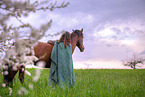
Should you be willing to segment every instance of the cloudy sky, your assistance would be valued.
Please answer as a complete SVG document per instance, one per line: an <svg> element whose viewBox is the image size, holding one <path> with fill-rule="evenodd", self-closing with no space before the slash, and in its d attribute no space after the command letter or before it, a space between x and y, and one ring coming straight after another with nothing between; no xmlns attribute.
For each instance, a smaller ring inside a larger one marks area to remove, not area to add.
<svg viewBox="0 0 145 97"><path fill-rule="evenodd" d="M47 33L55 33L64 30L71 32L72 32L72 29L79 29L79 31L82 27L84 30L84 41L85 51L81 53L77 47L73 55L74 65L75 68L127 68L122 65L122 60L125 60L131 57L135 53L141 56L145 56L145 0L64 0L70 2L70 4L65 8L61 9L57 9L51 12L49 11L42 12L38 12L34 14L31 14L24 22L29 20L30 21L31 19L31 23L37 27L41 24L52 19L52 26L50 30L49 29ZM47 42L47 40L51 39L56 40L54 39L59 39L60 35L56 37L45 37L39 41ZM58 4L59 3L63 2L63 0L58 0Z"/></svg>

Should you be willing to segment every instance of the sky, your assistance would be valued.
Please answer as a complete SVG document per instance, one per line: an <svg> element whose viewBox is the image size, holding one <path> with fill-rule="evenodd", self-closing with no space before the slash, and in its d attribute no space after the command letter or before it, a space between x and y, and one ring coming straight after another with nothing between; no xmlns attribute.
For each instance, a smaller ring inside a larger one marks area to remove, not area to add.
<svg viewBox="0 0 145 97"><path fill-rule="evenodd" d="M122 65L122 61L128 60L128 59L132 58L133 54L138 54L136 55L145 57L145 0L65 0L65 2L69 2L70 4L65 8L60 9L56 9L53 11L40 11L34 14L30 14L28 18L22 20L25 22L31 21L31 24L37 27L42 24L51 19L52 19L52 24L51 29L47 31L47 34L51 34L59 32L63 30L67 31L72 32L72 29L76 29L81 30L83 27L84 39L84 44L85 48L84 52L80 52L78 48L75 49L73 56L74 68L76 69L80 68L84 69L89 68L108 68L129 69L129 68ZM47 42L48 40L52 40L59 39L60 35L59 35L55 37L45 37L40 40L40 41ZM60 3L64 0L58 0L58 4L62 4ZM145 66L142 67L145 68Z"/></svg>

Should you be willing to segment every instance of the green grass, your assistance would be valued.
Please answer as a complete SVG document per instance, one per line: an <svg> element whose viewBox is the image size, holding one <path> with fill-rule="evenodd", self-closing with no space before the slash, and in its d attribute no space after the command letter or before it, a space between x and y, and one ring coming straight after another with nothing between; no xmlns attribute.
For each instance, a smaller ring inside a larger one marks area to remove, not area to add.
<svg viewBox="0 0 145 97"><path fill-rule="evenodd" d="M41 73L40 79L36 82L34 83L32 79L32 75L31 77L27 75L25 77L25 83L23 84L21 84L17 76L15 78L13 85L13 91L10 97L19 97L18 92L22 86L23 87L24 87L29 91L27 95L20 95L23 97L145 97L145 70L125 70L105 69L79 70L75 70L75 75L76 85L72 88L64 88L56 87L55 89L48 85L47 86L49 71L49 69L43 69ZM8 87L6 88L2 88L4 87L0 86L0 95L1 97L5 97L6 96L5 94L9 93ZM33 75L35 75L35 69L26 69ZM29 89L28 86L31 82L33 85L33 89ZM0 84L2 84L2 76L0 73Z"/></svg>

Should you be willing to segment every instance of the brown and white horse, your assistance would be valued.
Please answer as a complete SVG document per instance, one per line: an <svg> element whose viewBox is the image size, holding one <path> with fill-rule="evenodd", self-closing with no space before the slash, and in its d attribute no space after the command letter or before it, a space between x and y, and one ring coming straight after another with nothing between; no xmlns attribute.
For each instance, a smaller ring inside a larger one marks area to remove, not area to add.
<svg viewBox="0 0 145 97"><path fill-rule="evenodd" d="M38 42L38 43L34 48L35 55L39 60L36 62L34 63L40 62L38 61L43 61L47 64L45 64L45 68L50 68L51 63L51 59L50 58L53 47L53 44L48 42L49 43ZM79 30L73 30L73 32L71 34L71 39L72 53L72 55L74 51L76 46L80 49L81 53L82 52L84 51L83 38L83 29ZM4 75L4 82L8 84L12 84L14 78L17 72L19 71L19 78L22 83L23 83L24 80L25 68L26 67L23 66L19 67L17 71L14 71L10 66L8 69L8 75ZM53 43L55 42L54 40Z"/></svg>

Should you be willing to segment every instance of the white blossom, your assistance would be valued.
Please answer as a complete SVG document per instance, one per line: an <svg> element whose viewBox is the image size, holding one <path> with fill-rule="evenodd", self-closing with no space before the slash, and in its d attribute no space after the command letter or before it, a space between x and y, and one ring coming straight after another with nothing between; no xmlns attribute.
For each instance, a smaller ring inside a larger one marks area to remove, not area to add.
<svg viewBox="0 0 145 97"><path fill-rule="evenodd" d="M4 83L3 82L2 87L6 87L6 84Z"/></svg>
<svg viewBox="0 0 145 97"><path fill-rule="evenodd" d="M4 65L3 64L3 69L7 70L8 68L8 66Z"/></svg>
<svg viewBox="0 0 145 97"><path fill-rule="evenodd" d="M12 70L17 71L18 70L17 66L13 66L12 69Z"/></svg>
<svg viewBox="0 0 145 97"><path fill-rule="evenodd" d="M46 63L43 61L39 61L39 63L38 61L36 65L41 68L45 68L44 67Z"/></svg>
<svg viewBox="0 0 145 97"><path fill-rule="evenodd" d="M19 95L22 95L24 93L26 96L28 94L28 90L24 87L21 87L19 91L18 92Z"/></svg>
<svg viewBox="0 0 145 97"><path fill-rule="evenodd" d="M20 89L18 92L19 95L22 95L22 91Z"/></svg>
<svg viewBox="0 0 145 97"><path fill-rule="evenodd" d="M25 70L25 73L30 76L31 76L31 73L29 71Z"/></svg>
<svg viewBox="0 0 145 97"><path fill-rule="evenodd" d="M8 71L4 71L4 75L8 75Z"/></svg>
<svg viewBox="0 0 145 97"><path fill-rule="evenodd" d="M33 76L33 81L36 82L38 82L36 81L40 78L41 70L39 69L37 69L34 77Z"/></svg>
<svg viewBox="0 0 145 97"><path fill-rule="evenodd" d="M29 89L33 89L33 84L31 82L29 85Z"/></svg>
<svg viewBox="0 0 145 97"><path fill-rule="evenodd" d="M12 93L12 88L9 87L9 92L10 90L9 95L13 94Z"/></svg>

